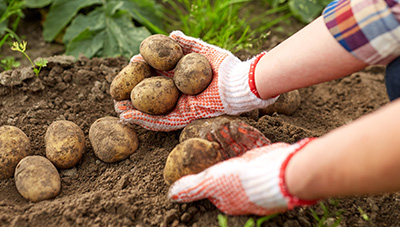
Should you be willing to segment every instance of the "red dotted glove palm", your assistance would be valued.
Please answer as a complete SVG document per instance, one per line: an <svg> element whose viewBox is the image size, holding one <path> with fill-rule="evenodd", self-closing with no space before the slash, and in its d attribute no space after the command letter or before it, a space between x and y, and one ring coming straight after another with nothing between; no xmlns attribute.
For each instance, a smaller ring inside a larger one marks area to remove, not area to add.
<svg viewBox="0 0 400 227"><path fill-rule="evenodd" d="M168 197L178 202L189 202L204 199L209 199L219 209L223 212L230 215L243 215L247 214L264 215L283 212L296 206L313 204L317 201L307 201L301 200L291 195L286 188L285 179L285 171L287 164L292 156L303 148L312 139L305 139L295 144L291 145L284 143L277 143L253 149L241 156L232 158L217 164L209 168L198 174L183 177L170 186Z"/></svg>
<svg viewBox="0 0 400 227"><path fill-rule="evenodd" d="M123 122L131 123L140 125L145 128L156 131L170 131L180 129L184 127L192 121L197 119L214 117L225 114L236 115L256 109L265 107L276 101L277 97L266 100L260 99L255 88L254 77L254 68L258 61L265 52L249 60L244 62L240 60L228 51L207 43L199 39L187 36L179 31L175 31L170 34L171 38L177 41L183 50L184 54L195 52L204 55L209 61L213 71L213 79L208 87L200 94L194 96L182 94L179 99L175 108L169 114L159 116L146 114L134 109L134 108L129 100L115 102L115 109ZM158 71L157 74L172 77L173 71L164 72ZM131 61L139 61L143 60L140 55L133 56Z"/></svg>

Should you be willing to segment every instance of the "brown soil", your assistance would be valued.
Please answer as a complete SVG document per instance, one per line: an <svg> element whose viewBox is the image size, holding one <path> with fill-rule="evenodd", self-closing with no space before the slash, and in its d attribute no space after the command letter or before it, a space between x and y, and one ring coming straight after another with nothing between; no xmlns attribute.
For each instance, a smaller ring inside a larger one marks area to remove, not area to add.
<svg viewBox="0 0 400 227"><path fill-rule="evenodd" d="M33 152L37 155L45 155L44 136L47 127L55 120L64 119L72 121L81 127L86 136L86 149L82 159L75 167L59 171L62 181L62 192L54 199L33 203L26 200L16 190L14 179L0 180L0 226L190 226L218 226L217 216L222 213L206 200L185 204L173 203L166 198L168 187L163 180L162 171L168 154L178 142L180 130L172 132L154 132L135 126L140 142L138 150L127 159L117 163L107 164L96 158L88 138L89 127L96 119L106 116L117 116L113 109L113 101L109 94L109 86L116 73L126 65L127 61L121 58L93 59L80 58L77 62L67 57L53 57L38 78L28 70L19 69L5 74L0 78L0 125L14 125L23 130L30 138ZM370 67L365 70L341 79L301 89L302 102L298 110L291 116L277 114L261 116L243 115L243 119L261 131L273 142L281 141L291 143L305 137L322 135L361 116L371 112L388 102L384 82L384 67ZM386 194L377 196L354 197L330 199L308 208L300 207L277 216L262 225L265 226L315 226L321 224L330 226L339 218L341 226L399 226L400 214L400 199L398 194ZM242 227L250 217L257 220L257 216L229 216L227 226ZM363 219L359 207L368 216L369 221ZM319 223L314 213L321 219L326 219L324 223Z"/></svg>

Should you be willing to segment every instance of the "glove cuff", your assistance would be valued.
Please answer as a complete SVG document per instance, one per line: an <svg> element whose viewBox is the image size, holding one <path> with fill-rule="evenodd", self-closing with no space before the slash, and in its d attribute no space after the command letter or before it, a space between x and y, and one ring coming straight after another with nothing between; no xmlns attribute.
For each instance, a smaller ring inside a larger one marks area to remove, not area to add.
<svg viewBox="0 0 400 227"><path fill-rule="evenodd" d="M290 153L284 161L281 166L279 177L280 181L279 185L281 190L282 195L288 200L288 209L292 209L296 206L300 206L311 205L315 204L318 200L303 200L291 194L288 189L286 185L285 175L286 169L287 166L292 157L311 141L315 139L316 138L307 138L302 140L297 143L298 146L294 152Z"/></svg>
<svg viewBox="0 0 400 227"><path fill-rule="evenodd" d="M255 85L254 75L256 64L259 62L260 58L267 53L263 52L253 58L243 62L234 56L232 55L227 57L222 63L220 67L218 85L222 102L226 113L232 115L236 115L256 109L267 107L276 101L278 96L265 100L261 99Z"/></svg>
<svg viewBox="0 0 400 227"><path fill-rule="evenodd" d="M302 200L290 194L286 186L285 177L285 170L288 163L295 153L302 149L302 148L313 139L307 138L295 144L291 145L284 143L277 143L267 146L251 150L241 157L245 159L250 158L249 166L246 169L241 175L242 184L250 201L257 205L253 212L261 213L263 212L258 212L259 206L271 213L278 213L290 209L292 209L296 206L311 205L317 202Z"/></svg>

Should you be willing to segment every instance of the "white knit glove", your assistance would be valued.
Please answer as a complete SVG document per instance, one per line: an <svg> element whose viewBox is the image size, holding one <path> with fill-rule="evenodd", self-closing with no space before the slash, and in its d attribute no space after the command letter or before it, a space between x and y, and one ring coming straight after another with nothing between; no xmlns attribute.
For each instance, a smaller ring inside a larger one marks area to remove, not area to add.
<svg viewBox="0 0 400 227"><path fill-rule="evenodd" d="M214 117L225 114L232 115L236 115L256 109L265 107L275 102L277 97L265 100L260 99L255 86L254 75L255 67L261 57L266 53L264 52L253 58L243 62L228 51L207 43L199 39L187 36L180 31L175 31L170 34L170 37L177 41L183 49L184 54L195 52L204 55L209 61L213 71L213 79L209 86L201 93L195 96L182 94L181 95L176 106L171 112L166 115L149 115L134 109L134 108L129 100L115 102L115 111L120 114L121 121L140 125L145 128L156 131L170 131L180 129L184 127L192 121L197 119ZM164 72L158 71L159 75L173 76L173 71ZM141 55L137 55L132 57L131 61L143 61Z"/></svg>
<svg viewBox="0 0 400 227"><path fill-rule="evenodd" d="M253 149L239 157L232 158L217 164L209 168L198 174L183 177L170 186L168 197L178 202L189 202L207 198L223 212L230 215L243 215L247 214L264 215L282 212L297 206L314 204L317 201L307 201L301 200L290 194L286 188L285 177L285 169L292 156L313 139L308 138L292 145L284 143L276 143L271 145Z"/></svg>

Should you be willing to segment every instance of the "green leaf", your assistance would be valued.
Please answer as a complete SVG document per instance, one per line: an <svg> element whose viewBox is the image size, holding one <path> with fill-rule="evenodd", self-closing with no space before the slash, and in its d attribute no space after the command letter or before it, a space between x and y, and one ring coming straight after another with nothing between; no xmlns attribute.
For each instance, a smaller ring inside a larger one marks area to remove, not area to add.
<svg viewBox="0 0 400 227"><path fill-rule="evenodd" d="M133 55L139 53L139 46L142 40L152 34L144 27L135 27L132 22L130 17L126 14L121 14L111 17L106 17L106 22L107 26L105 31L107 35L104 44L102 56L116 56L120 55L129 58Z"/></svg>
<svg viewBox="0 0 400 227"><path fill-rule="evenodd" d="M63 41L66 45L67 44L74 38L87 29L91 30L92 31L96 31L104 29L105 25L105 18L104 11L102 7L98 7L98 8L94 10L87 15L80 14L76 16L66 30L66 31L63 37Z"/></svg>
<svg viewBox="0 0 400 227"><path fill-rule="evenodd" d="M90 58L95 56L102 57L107 57L122 56L129 58L139 53L139 46L142 40L152 34L144 27L135 27L129 14L124 11L113 10L118 4L111 3L104 7L100 7L86 16L84 15L79 15L74 19L64 35L64 41L67 42L66 54L77 57L81 54ZM114 12L114 15L110 15L110 12Z"/></svg>
<svg viewBox="0 0 400 227"><path fill-rule="evenodd" d="M218 214L217 218L218 220L219 226L222 227L227 227L228 225L228 223L227 216L221 215L223 214Z"/></svg>
<svg viewBox="0 0 400 227"><path fill-rule="evenodd" d="M255 225L254 219L250 218L249 218L244 225L244 227L254 227Z"/></svg>
<svg viewBox="0 0 400 227"><path fill-rule="evenodd" d="M156 4L154 0L125 0L123 8L128 11L132 18L148 28L150 30L155 33L165 33L162 31L163 25L162 19L163 15L161 6Z"/></svg>
<svg viewBox="0 0 400 227"><path fill-rule="evenodd" d="M9 19L5 18L4 12L5 14L7 7L7 5L5 1L0 1L0 15L3 15L0 18L0 38L3 34L4 35L6 29L8 25L8 20Z"/></svg>
<svg viewBox="0 0 400 227"><path fill-rule="evenodd" d="M290 8L293 13L293 15L299 19L301 21L305 23L309 23L321 14L322 10L323 10L325 5L324 4L325 1L317 0L290 0L289 3Z"/></svg>
<svg viewBox="0 0 400 227"><path fill-rule="evenodd" d="M44 24L43 36L46 41L53 41L55 38L73 18L77 14L80 9L97 4L101 4L104 3L100 0L54 0L54 1L50 8L49 13Z"/></svg>
<svg viewBox="0 0 400 227"><path fill-rule="evenodd" d="M67 46L66 50L66 54L69 55L73 56L77 59L81 54L90 58L92 57L102 48L105 36L105 35L104 31L96 34L96 33L91 31L88 29L86 29L71 41Z"/></svg>
<svg viewBox="0 0 400 227"><path fill-rule="evenodd" d="M25 6L29 8L42 8L48 5L53 1L51 0L25 0Z"/></svg>

